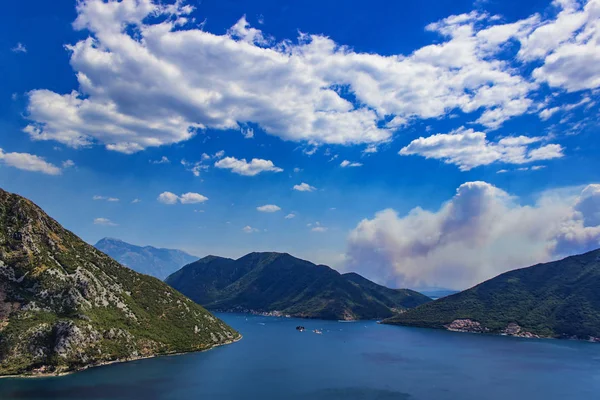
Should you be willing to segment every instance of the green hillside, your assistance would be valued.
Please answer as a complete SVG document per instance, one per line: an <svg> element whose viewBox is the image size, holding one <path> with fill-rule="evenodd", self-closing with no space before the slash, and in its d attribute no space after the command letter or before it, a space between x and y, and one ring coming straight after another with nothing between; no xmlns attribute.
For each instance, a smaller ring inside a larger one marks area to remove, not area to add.
<svg viewBox="0 0 600 400"><path fill-rule="evenodd" d="M299 317L330 319L377 319L392 316L395 312L427 302L429 298L416 292L404 289L394 290L383 287L354 274L343 275L325 265L317 265L284 253L251 253L237 260L210 256L188 265L167 278L165 282L200 304L212 310L269 312L276 311Z"/></svg>
<svg viewBox="0 0 600 400"><path fill-rule="evenodd" d="M510 323L517 324L523 332L529 332L535 335L554 337L574 337L584 339L591 337L600 337L600 249L585 254L568 257L562 260L511 271L498 276L463 292L434 301L384 321L385 323L437 328L445 328L455 320L468 319L479 323L483 331L502 333Z"/></svg>
<svg viewBox="0 0 600 400"><path fill-rule="evenodd" d="M157 279L137 273L121 265L61 226L30 201L20 196L8 193L0 189L0 375L30 373L62 372L110 361L132 359L162 354L202 350L237 339L240 335L204 309Z"/></svg>

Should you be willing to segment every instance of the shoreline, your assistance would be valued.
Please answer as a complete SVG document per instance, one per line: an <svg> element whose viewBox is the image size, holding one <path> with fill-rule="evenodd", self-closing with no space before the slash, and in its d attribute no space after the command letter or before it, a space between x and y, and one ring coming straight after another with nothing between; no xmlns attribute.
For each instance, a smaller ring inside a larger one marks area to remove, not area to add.
<svg viewBox="0 0 600 400"><path fill-rule="evenodd" d="M512 338L534 340L552 340L567 341L582 342L594 344L600 344L600 340L595 340L555 336L546 336L542 335L528 336L523 336L498 332L481 332L465 330L442 328L431 327L406 324L390 323L380 322L377 324L392 326L431 330L467 334L476 334L490 336L494 336Z"/></svg>
<svg viewBox="0 0 600 400"><path fill-rule="evenodd" d="M0 379L18 379L62 377L84 371L89 369L118 364L155 358L177 356L188 354L204 352L223 346L235 343L239 341L244 337L239 333L239 337L219 344L214 345L205 349L181 352L158 354L147 356L141 356L133 358L123 359L119 359L91 364L72 370L55 373L28 373L13 375L4 375L0 376Z"/></svg>

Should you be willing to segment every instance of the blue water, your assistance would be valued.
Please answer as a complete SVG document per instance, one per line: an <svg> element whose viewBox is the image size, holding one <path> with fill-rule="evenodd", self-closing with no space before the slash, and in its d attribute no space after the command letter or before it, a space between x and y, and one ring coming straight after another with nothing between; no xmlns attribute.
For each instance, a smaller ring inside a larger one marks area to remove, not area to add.
<svg viewBox="0 0 600 400"><path fill-rule="evenodd" d="M242 341L205 352L144 360L95 368L63 377L30 379L0 379L0 399L145 399L309 399L380 400L513 399L598 399L600 395L600 344L554 340L533 340L381 325L371 322L341 322L263 317L240 314L219 314L219 316L244 335ZM308 331L296 332L296 325L304 325ZM316 328L324 330L322 336L311 332Z"/></svg>

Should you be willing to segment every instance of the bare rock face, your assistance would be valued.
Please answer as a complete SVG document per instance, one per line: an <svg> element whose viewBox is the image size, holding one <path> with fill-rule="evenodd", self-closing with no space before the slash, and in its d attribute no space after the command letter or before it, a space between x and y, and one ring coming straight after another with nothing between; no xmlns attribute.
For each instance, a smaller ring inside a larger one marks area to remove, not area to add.
<svg viewBox="0 0 600 400"><path fill-rule="evenodd" d="M137 273L119 264L62 227L28 199L0 190L0 375L31 373L55 373L83 368L102 363L170 353L202 350L238 339L240 335L204 309L157 279Z"/></svg>
<svg viewBox="0 0 600 400"><path fill-rule="evenodd" d="M479 323L479 322L468 319L458 319L453 321L449 324L445 326L447 330L460 332L483 333L490 331Z"/></svg>
<svg viewBox="0 0 600 400"><path fill-rule="evenodd" d="M527 338L540 338L540 336L524 330L518 324L513 322L514 323L509 323L506 328L502 331L502 334L510 336L520 337Z"/></svg>

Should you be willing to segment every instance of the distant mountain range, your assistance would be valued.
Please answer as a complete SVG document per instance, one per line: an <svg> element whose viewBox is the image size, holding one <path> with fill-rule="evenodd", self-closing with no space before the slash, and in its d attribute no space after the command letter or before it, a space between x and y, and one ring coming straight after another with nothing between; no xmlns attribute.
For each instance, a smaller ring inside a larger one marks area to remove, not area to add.
<svg viewBox="0 0 600 400"><path fill-rule="evenodd" d="M460 331L500 333L511 335L531 337L537 336L588 339L600 338L600 249L585 254L568 257L562 260L533 266L505 273L462 292L428 303L384 321L384 323L455 330Z"/></svg>
<svg viewBox="0 0 600 400"><path fill-rule="evenodd" d="M137 273L123 266L65 229L31 201L0 189L0 375L57 373L120 360L127 360L156 355L200 350L230 342L240 337L238 333L189 299L157 279Z"/></svg>
<svg viewBox="0 0 600 400"><path fill-rule="evenodd" d="M427 288L421 289L417 288L413 290L415 290L433 299L437 299L461 292L459 290L455 290L443 288Z"/></svg>
<svg viewBox="0 0 600 400"><path fill-rule="evenodd" d="M325 265L317 265L284 253L266 252L268 253L251 253L237 260L213 256L209 256L187 265L167 278L165 282L200 304L212 310L233 311L277 312L298 317L347 320L362 319L378 319L393 316L394 314L430 301L428 297L409 289L390 289L376 284L355 273L341 274Z"/></svg>
<svg viewBox="0 0 600 400"><path fill-rule="evenodd" d="M162 280L185 265L197 260L199 258L180 250L157 248L150 246L138 246L130 244L118 239L110 238L103 238L95 244L96 248L113 258L120 263L132 269L137 272L152 276Z"/></svg>

